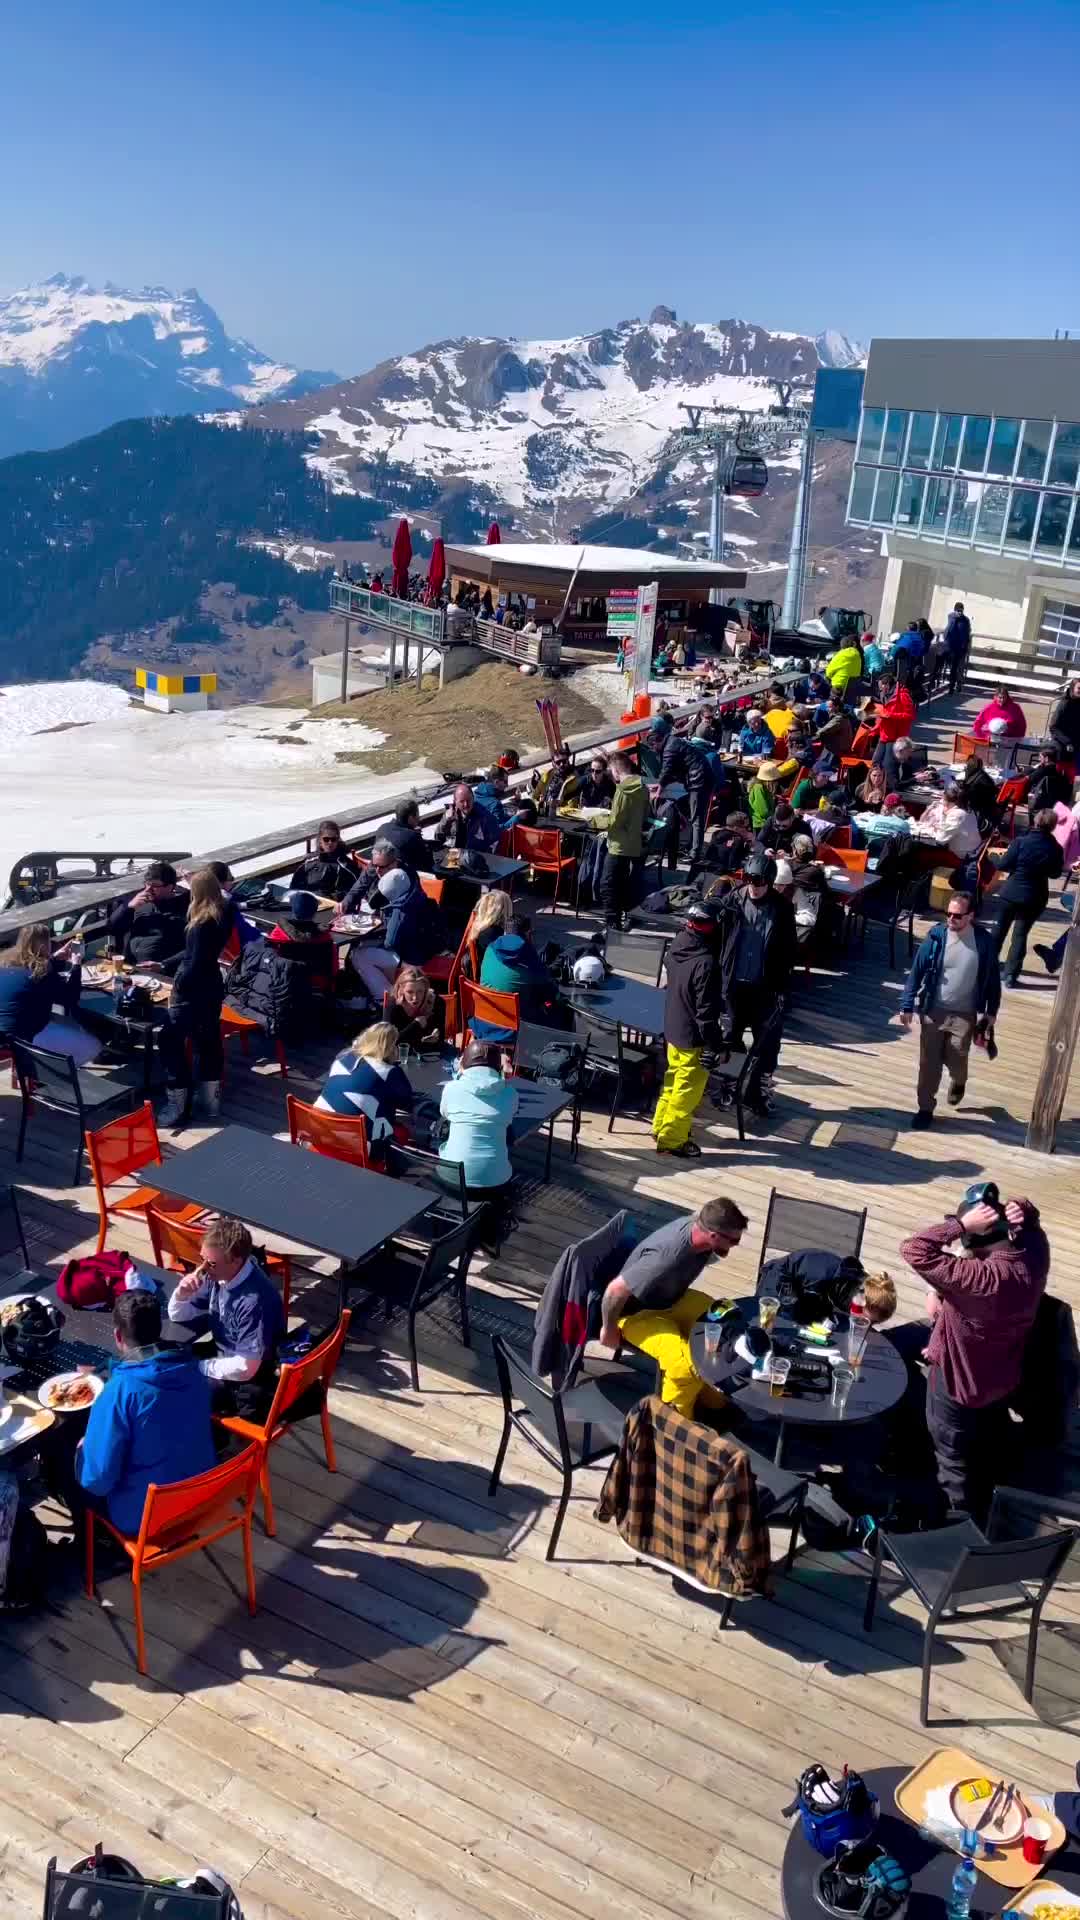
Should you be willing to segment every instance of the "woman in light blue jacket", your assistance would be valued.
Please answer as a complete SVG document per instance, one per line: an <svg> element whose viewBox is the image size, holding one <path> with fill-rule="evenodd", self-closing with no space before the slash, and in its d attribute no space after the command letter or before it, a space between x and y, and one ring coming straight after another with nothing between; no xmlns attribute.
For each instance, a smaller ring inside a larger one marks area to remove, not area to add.
<svg viewBox="0 0 1080 1920"><path fill-rule="evenodd" d="M507 1135L517 1107L517 1090L505 1080L500 1069L500 1048L472 1039L463 1052L461 1073L444 1086L440 1104L441 1116L450 1123L450 1133L439 1149L441 1160L463 1164L469 1197L485 1198L500 1191L512 1178ZM439 1171L445 1184L457 1187L456 1164Z"/></svg>

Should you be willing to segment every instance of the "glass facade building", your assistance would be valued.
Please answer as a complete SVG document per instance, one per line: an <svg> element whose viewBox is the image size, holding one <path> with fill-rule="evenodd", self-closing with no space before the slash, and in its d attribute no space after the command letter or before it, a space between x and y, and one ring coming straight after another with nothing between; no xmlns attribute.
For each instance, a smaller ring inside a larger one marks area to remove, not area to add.
<svg viewBox="0 0 1080 1920"><path fill-rule="evenodd" d="M1037 564L1080 570L1080 424L1069 421L863 406L846 516L851 523L905 534L948 546L1031 559Z"/></svg>

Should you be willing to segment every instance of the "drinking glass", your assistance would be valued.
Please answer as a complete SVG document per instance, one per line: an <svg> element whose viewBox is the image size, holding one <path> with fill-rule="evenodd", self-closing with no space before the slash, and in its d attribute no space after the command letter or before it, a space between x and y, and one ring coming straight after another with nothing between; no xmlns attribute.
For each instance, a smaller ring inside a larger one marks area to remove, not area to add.
<svg viewBox="0 0 1080 1920"><path fill-rule="evenodd" d="M715 1361L719 1350L721 1329L719 1320L707 1317L704 1324L704 1343L706 1359L711 1362Z"/></svg>
<svg viewBox="0 0 1080 1920"><path fill-rule="evenodd" d="M856 1371L862 1363L869 1329L864 1318L860 1316L850 1321L845 1340L845 1352L847 1363Z"/></svg>
<svg viewBox="0 0 1080 1920"><path fill-rule="evenodd" d="M831 1402L841 1416L845 1412L848 1399L855 1377L855 1371L851 1366L842 1364L834 1367L832 1375Z"/></svg>
<svg viewBox="0 0 1080 1920"><path fill-rule="evenodd" d="M780 1303L778 1297L765 1295L759 1298L759 1325L766 1332L771 1332L779 1311Z"/></svg>
<svg viewBox="0 0 1080 1920"><path fill-rule="evenodd" d="M770 1373L770 1397L783 1397L791 1369L791 1359L786 1357L774 1357L771 1362Z"/></svg>

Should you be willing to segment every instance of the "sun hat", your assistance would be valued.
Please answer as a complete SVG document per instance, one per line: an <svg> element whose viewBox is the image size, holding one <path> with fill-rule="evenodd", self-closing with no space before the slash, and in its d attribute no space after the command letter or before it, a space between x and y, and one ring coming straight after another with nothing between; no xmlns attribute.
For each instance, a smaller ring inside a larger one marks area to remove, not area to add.
<svg viewBox="0 0 1080 1920"><path fill-rule="evenodd" d="M765 761L758 767L756 776L758 780L770 784L774 783L781 777L782 769L780 763L773 761Z"/></svg>

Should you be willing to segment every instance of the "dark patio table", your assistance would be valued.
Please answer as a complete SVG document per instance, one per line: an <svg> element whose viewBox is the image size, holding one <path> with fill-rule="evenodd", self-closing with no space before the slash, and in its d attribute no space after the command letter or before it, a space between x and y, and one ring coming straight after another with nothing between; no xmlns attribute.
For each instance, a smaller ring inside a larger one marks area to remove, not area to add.
<svg viewBox="0 0 1080 1920"><path fill-rule="evenodd" d="M501 887L528 869L529 861L487 852L481 853L489 871L482 876L463 871L460 866L446 866L444 849L433 849L434 869L438 877L456 880L475 886L483 891L493 886Z"/></svg>
<svg viewBox="0 0 1080 1920"><path fill-rule="evenodd" d="M575 1009L630 1031L654 1037L663 1035L665 1015L665 991L628 976L613 974L602 987L582 989L569 986L560 989L560 998Z"/></svg>
<svg viewBox="0 0 1080 1920"><path fill-rule="evenodd" d="M730 1394L742 1412L754 1419L777 1421L778 1429L773 1463L781 1465L788 1427L827 1429L831 1435L864 1425L890 1410L901 1399L907 1384L907 1371L900 1353L884 1335L872 1328L843 1412L833 1405L830 1394L787 1394L773 1398L768 1381L749 1379ZM716 1386L730 1377L730 1365L721 1354L710 1360L705 1351L705 1321L698 1321L691 1332L691 1351L695 1369L704 1381ZM750 1315L756 1311L756 1301L744 1300L737 1303ZM775 1332L791 1336L793 1329L781 1320ZM815 1353L812 1347L807 1349L807 1358Z"/></svg>
<svg viewBox="0 0 1080 1920"><path fill-rule="evenodd" d="M550 1180L554 1119L573 1103L573 1093L560 1087L543 1084L514 1075L510 1082L518 1095L518 1107L510 1127L511 1143L515 1144L546 1126L548 1130L544 1177L546 1182ZM404 1068L414 1090L438 1101L443 1086L450 1080L449 1055L436 1055L423 1058L412 1057ZM533 1032L543 1032L550 1038L550 1030L533 1028Z"/></svg>

